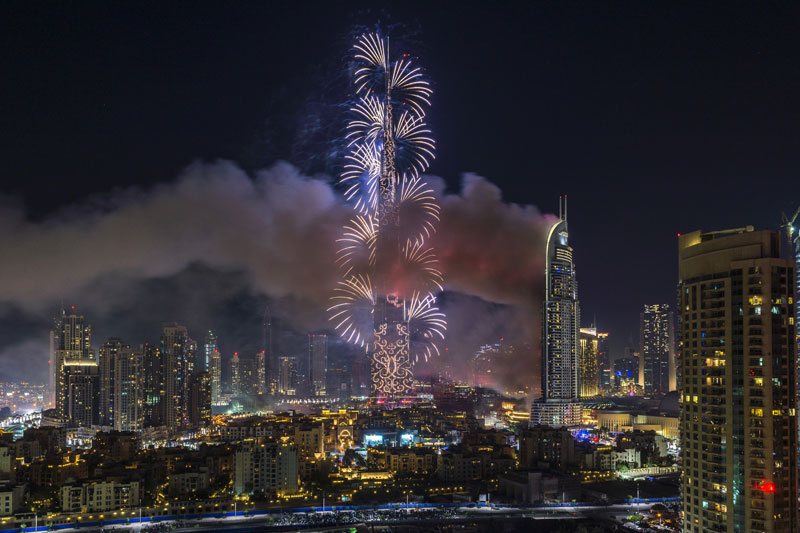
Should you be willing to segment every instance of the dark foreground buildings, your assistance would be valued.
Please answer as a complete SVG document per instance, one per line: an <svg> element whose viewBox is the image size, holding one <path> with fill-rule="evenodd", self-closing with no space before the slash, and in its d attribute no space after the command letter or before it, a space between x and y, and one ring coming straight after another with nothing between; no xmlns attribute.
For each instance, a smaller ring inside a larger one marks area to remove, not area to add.
<svg viewBox="0 0 800 533"><path fill-rule="evenodd" d="M793 263L780 258L780 233L772 231L754 231L752 227L705 233L698 231L679 236L679 297L682 343L682 408L680 425L683 470L682 493L685 532L713 531L750 532L796 532L798 528L797 443L795 366L794 281Z"/></svg>

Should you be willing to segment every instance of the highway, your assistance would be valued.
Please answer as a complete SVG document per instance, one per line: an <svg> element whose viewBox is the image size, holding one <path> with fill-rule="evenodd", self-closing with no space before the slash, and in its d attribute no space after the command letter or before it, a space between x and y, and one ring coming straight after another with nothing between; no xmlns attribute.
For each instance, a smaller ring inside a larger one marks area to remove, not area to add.
<svg viewBox="0 0 800 533"><path fill-rule="evenodd" d="M106 531L136 533L169 529L173 532L206 531L314 531L337 530L347 525L357 530L367 525L386 524L407 525L427 523L444 524L479 521L498 518L534 520L597 519L620 521L635 511L648 510L656 502L622 503L608 505L586 504L543 505L537 506L465 504L409 504L408 508L401 503L376 507L362 506L356 509L322 511L317 508L301 508L280 513L260 511L224 516L218 515L182 519L146 520L142 523L84 524L80 527L57 526L57 531L70 532ZM47 531L46 526L40 525L37 531ZM34 532L34 527L27 527L24 532Z"/></svg>

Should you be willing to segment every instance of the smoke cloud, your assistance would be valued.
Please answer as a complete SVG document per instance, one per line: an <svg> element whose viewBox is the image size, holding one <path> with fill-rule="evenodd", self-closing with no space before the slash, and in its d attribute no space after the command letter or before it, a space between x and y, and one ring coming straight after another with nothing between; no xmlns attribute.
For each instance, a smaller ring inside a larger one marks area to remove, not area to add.
<svg viewBox="0 0 800 533"><path fill-rule="evenodd" d="M211 309L228 296L244 292L283 303L277 311L284 320L303 330L326 328L324 309L338 277L333 261L342 226L352 212L325 177L306 177L288 163L279 163L251 177L233 162L192 163L175 182L146 190L130 189L96 197L37 223L27 219L23 208L8 201L0 202L0 312L4 320L11 316L40 317L40 330L58 302L75 303L93 324L102 316L114 317L105 334L128 334L137 316L147 315L151 321L184 320L184 316L205 308L204 316L224 313L225 309ZM504 203L499 188L475 174L467 174L458 194L444 194L442 182L433 177L442 202L441 224L434 241L445 277L446 293L441 302L449 316L448 357L460 359L462 369L479 345L511 332L522 341L538 347L539 315L543 277L543 240L549 220L532 207ZM45 351L35 358L46 368L46 337L29 338L0 327L0 357L5 362L15 353ZM498 372L503 390L517 390L527 382L537 382L532 363L539 351L533 347L530 354L519 358L519 365Z"/></svg>

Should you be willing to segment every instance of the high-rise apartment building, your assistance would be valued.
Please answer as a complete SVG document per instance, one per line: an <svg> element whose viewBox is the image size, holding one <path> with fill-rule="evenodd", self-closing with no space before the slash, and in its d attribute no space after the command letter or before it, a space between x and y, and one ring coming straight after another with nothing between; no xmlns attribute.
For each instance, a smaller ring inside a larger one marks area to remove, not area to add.
<svg viewBox="0 0 800 533"><path fill-rule="evenodd" d="M179 429L187 423L186 414L186 404L188 400L187 389L189 349L189 340L186 327L175 324L163 326L161 337L161 354L164 390L163 401L164 424L171 429Z"/></svg>
<svg viewBox="0 0 800 533"><path fill-rule="evenodd" d="M542 350L542 382L543 398L532 402L531 419L534 423L553 426L576 425L581 424L582 406L579 400L579 365L580 361L579 328L580 318L577 281L573 259L573 249L569 246L566 210L566 198L560 210L559 219L548 231L546 247L545 298L543 309Z"/></svg>
<svg viewBox="0 0 800 533"><path fill-rule="evenodd" d="M98 423L99 386L97 361L91 360L72 360L66 362L64 369L64 375L66 383L66 417L72 426L81 427L89 427Z"/></svg>
<svg viewBox="0 0 800 533"><path fill-rule="evenodd" d="M164 425L165 418L163 398L165 394L163 364L160 347L148 343L141 346L139 350L142 354L143 370L142 374L143 382L143 415L144 425L150 427L156 427Z"/></svg>
<svg viewBox="0 0 800 533"><path fill-rule="evenodd" d="M125 350L119 350L114 362L113 417L113 428L118 431L135 431L143 428L144 380L143 353L140 349L132 351L127 345Z"/></svg>
<svg viewBox="0 0 800 533"><path fill-rule="evenodd" d="M267 368L266 351L262 350L256 353L256 372L257 376L256 395L266 395L268 391L267 384Z"/></svg>
<svg viewBox="0 0 800 533"><path fill-rule="evenodd" d="M211 374L207 372L195 372L189 376L189 406L188 417L190 425L196 428L210 425L211 421L212 389L212 383Z"/></svg>
<svg viewBox="0 0 800 533"><path fill-rule="evenodd" d="M682 341L682 402L680 426L683 474L682 480L683 530L692 533L711 531L750 532L796 532L798 528L798 484L795 361L794 271L792 262L781 258L779 233L771 231L753 231L749 228L704 233L697 231L679 236L679 307Z"/></svg>
<svg viewBox="0 0 800 533"><path fill-rule="evenodd" d="M241 394L241 384L240 365L240 361L238 352L234 352L230 365L230 374L231 392L234 396L240 394Z"/></svg>
<svg viewBox="0 0 800 533"><path fill-rule="evenodd" d="M120 358L129 359L131 355L131 347L118 338L110 338L98 349L99 385L99 424L106 426L114 426L115 396L115 389L117 365L117 360Z"/></svg>
<svg viewBox="0 0 800 533"><path fill-rule="evenodd" d="M212 372L212 361L214 353L218 351L218 346L217 337L213 330L208 330L208 331L204 338L203 351L203 368L199 370Z"/></svg>
<svg viewBox="0 0 800 533"><path fill-rule="evenodd" d="M309 334L309 357L308 361L310 393L313 396L324 396L326 391L327 354L328 342L327 335L323 334Z"/></svg>
<svg viewBox="0 0 800 533"><path fill-rule="evenodd" d="M221 353L216 349L210 353L210 370L212 385L212 403L222 403L222 360Z"/></svg>
<svg viewBox="0 0 800 533"><path fill-rule="evenodd" d="M645 305L640 315L640 375L645 395L662 395L676 389L674 322L673 314L668 304Z"/></svg>
<svg viewBox="0 0 800 533"><path fill-rule="evenodd" d="M297 369L296 358L293 357L284 356L280 358L279 375L279 394L283 395L292 396L296 395L297 382Z"/></svg>
<svg viewBox="0 0 800 533"><path fill-rule="evenodd" d="M62 308L54 332L55 378L55 407L61 415L68 419L68 391L67 374L64 368L69 364L84 366L89 364L89 362L96 363L91 347L91 326L85 324L84 317L76 313L74 305L69 312Z"/></svg>
<svg viewBox="0 0 800 533"><path fill-rule="evenodd" d="M596 328L580 328L579 345L580 343L580 369L579 373L580 395L581 398L590 398L598 395L598 367L599 339Z"/></svg>
<svg viewBox="0 0 800 533"><path fill-rule="evenodd" d="M251 397L257 396L259 387L258 378L258 362L256 357L244 357L239 359L238 371L239 375L239 387L241 394Z"/></svg>
<svg viewBox="0 0 800 533"><path fill-rule="evenodd" d="M600 391L609 391L612 385L613 366L610 355L608 333L597 332L598 342L598 384Z"/></svg>

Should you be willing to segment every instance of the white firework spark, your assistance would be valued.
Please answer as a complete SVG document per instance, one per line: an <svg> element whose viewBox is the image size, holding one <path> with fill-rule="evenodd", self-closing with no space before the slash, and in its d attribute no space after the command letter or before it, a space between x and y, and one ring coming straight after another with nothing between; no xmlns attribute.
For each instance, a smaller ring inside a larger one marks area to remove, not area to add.
<svg viewBox="0 0 800 533"><path fill-rule="evenodd" d="M435 294L443 290L443 277L435 251L426 244L439 222L440 209L433 190L421 177L435 157L435 142L424 120L432 91L420 68L405 54L394 60L389 59L389 42L374 34L364 34L355 41L353 58L356 65L353 77L356 101L351 107L352 116L345 137L348 151L340 180L345 189L344 196L357 212L344 227L335 259L343 277L335 289L329 313L331 322L343 339L372 352L373 385L378 393L391 396L401 394L411 385L411 364L439 354L438 343L445 338L446 317L435 305Z"/></svg>

